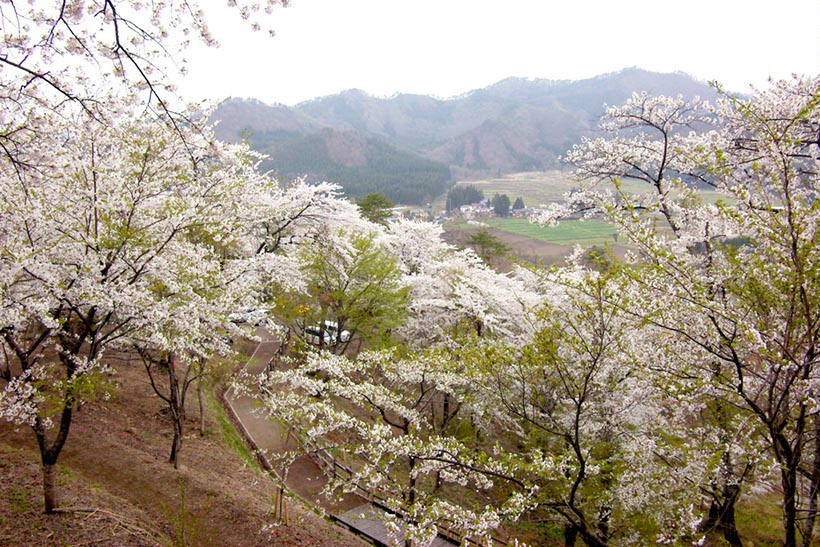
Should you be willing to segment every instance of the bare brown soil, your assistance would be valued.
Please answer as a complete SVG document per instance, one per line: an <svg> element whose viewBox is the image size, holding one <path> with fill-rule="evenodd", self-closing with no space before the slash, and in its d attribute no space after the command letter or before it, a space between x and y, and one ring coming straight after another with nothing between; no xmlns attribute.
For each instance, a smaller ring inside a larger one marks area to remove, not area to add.
<svg viewBox="0 0 820 547"><path fill-rule="evenodd" d="M566 256L572 252L572 248L513 233L503 231L492 228L486 228L490 234L510 248L510 255L517 260L540 266L549 266L563 263ZM467 246L468 239L476 231L458 230L444 232L444 239L449 243L459 246ZM510 267L511 261L504 259L496 259L497 264L492 265L499 269L504 270Z"/></svg>
<svg viewBox="0 0 820 547"><path fill-rule="evenodd" d="M163 412L163 403L153 392L143 369L137 362L115 361L117 390L111 400L86 403L76 412L69 438L60 457L60 506L82 510L44 516L38 451L33 433L25 426L16 429L12 424L0 421L0 545L117 545L134 546L167 545L282 546L309 545L330 546L363 545L359 539L324 519L293 497L288 497L288 525L275 521L272 503L278 487L258 466L250 465L234 450L229 448L218 428L215 401L211 399L206 436L199 436L195 393L189 395L189 409L179 471L167 461L171 445L171 424Z"/></svg>

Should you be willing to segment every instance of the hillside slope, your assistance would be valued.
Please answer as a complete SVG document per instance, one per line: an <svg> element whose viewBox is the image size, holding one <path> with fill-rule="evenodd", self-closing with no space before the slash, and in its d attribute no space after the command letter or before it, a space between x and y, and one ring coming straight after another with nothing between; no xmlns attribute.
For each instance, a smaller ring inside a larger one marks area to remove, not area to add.
<svg viewBox="0 0 820 547"><path fill-rule="evenodd" d="M228 425L215 400L210 397L206 436L199 437L196 422L195 393L189 400L191 405L181 457L182 468L175 470L167 460L170 443L170 422L162 413L163 405L150 388L140 364L123 360L115 363L118 388L112 400L84 404L77 412L69 438L58 463L61 468L60 495L61 507L82 507L87 511L46 516L42 511L42 483L34 435L26 428L16 429L4 420L0 425L0 545L54 545L77 544L123 545L211 545L232 546L277 545L362 546L363 542L318 516L294 499L288 502L290 525L276 525L271 512L275 487L271 479L231 447L222 432Z"/></svg>

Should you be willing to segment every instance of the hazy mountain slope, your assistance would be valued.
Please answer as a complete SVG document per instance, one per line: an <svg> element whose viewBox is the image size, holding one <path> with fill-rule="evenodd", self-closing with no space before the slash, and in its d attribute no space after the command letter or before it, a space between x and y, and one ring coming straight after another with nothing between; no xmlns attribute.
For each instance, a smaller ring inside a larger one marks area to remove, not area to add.
<svg viewBox="0 0 820 547"><path fill-rule="evenodd" d="M263 164L263 168L273 170L286 179L305 175L310 180L327 180L341 184L346 195L353 198L360 198L371 192L382 192L394 202L408 204L426 204L446 191L452 181L447 166L398 149L372 137L366 137L356 132L324 129L316 133L268 145L266 151L271 157Z"/></svg>
<svg viewBox="0 0 820 547"><path fill-rule="evenodd" d="M322 125L315 120L296 110L283 105L268 105L254 99L230 99L220 103L211 118L219 121L215 131L218 139L234 143L243 137L248 138L254 137L260 142L271 140L292 138L297 136L315 133L321 129Z"/></svg>
<svg viewBox="0 0 820 547"><path fill-rule="evenodd" d="M269 106L254 100L230 100L219 106L213 118L221 120L218 137L235 141L245 132L254 148L271 156L268 166L276 169L283 175L304 174L341 182L351 196L358 197L367 188L378 188L397 202L412 196L416 200L427 200L427 194L448 183L439 179L445 165L455 177L555 168L559 157L594 129L605 105L623 104L634 91L647 90L654 94L715 97L714 89L682 73L662 74L631 68L585 80L563 81L511 78L448 100L416 95L401 94L388 98L372 97L359 90L349 90L335 95L318 98L293 107Z"/></svg>

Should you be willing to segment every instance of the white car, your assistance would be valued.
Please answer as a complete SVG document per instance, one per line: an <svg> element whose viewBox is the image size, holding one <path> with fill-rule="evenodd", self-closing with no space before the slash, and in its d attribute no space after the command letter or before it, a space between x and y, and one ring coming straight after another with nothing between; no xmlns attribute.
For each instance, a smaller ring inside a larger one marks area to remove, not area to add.
<svg viewBox="0 0 820 547"><path fill-rule="evenodd" d="M264 309L258 309L248 308L229 314L228 320L236 324L244 324L246 323L254 326L258 326L266 320L268 312Z"/></svg>
<svg viewBox="0 0 820 547"><path fill-rule="evenodd" d="M333 346L342 343L348 342L351 338L351 333L346 330L338 331L338 323L331 321L324 321L324 328L320 325L314 325L306 326L303 331L303 337L306 342L315 345Z"/></svg>

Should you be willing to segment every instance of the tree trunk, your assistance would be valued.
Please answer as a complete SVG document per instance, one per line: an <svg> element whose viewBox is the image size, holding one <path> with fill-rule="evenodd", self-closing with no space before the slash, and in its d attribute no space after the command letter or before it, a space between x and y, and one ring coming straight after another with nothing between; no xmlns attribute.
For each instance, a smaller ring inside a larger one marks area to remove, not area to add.
<svg viewBox="0 0 820 547"><path fill-rule="evenodd" d="M173 463L175 469L179 469L179 453L181 449L183 431L184 409L180 399L179 384L175 369L175 361L173 355L168 357L169 395L169 403L173 424L174 436L169 461Z"/></svg>
<svg viewBox="0 0 820 547"><path fill-rule="evenodd" d="M608 542L606 538L601 538L596 535L589 532L589 530L583 529L579 531L581 538L587 546L592 547L607 547Z"/></svg>
<svg viewBox="0 0 820 547"><path fill-rule="evenodd" d="M204 437L206 432L205 427L205 412L202 394L202 374L201 372L197 380L197 391L199 407L199 430L200 436Z"/></svg>
<svg viewBox="0 0 820 547"><path fill-rule="evenodd" d="M409 481L409 489L408 493L407 500L408 505L412 507L416 500L416 479L413 475L414 470L416 462L416 458L411 456L409 459L409 472L410 476Z"/></svg>
<svg viewBox="0 0 820 547"><path fill-rule="evenodd" d="M733 547L742 547L742 542L736 527L735 516L735 505L740 493L740 489L739 485L734 484L726 486L726 499L722 505L718 523L718 528L722 533L727 542Z"/></svg>
<svg viewBox="0 0 820 547"><path fill-rule="evenodd" d="M174 436L170 455L169 462L173 463L175 469L179 469L179 452L181 451L182 435L182 422L175 416L173 416L174 424Z"/></svg>
<svg viewBox="0 0 820 547"><path fill-rule="evenodd" d="M55 463L44 463L42 465L43 486L45 513L48 514L53 514L55 509L58 507L57 486L57 467Z"/></svg>
<svg viewBox="0 0 820 547"><path fill-rule="evenodd" d="M67 438L73 414L72 410L74 402L73 394L67 393L63 402L63 407L56 436L50 446L46 435L47 431L41 419L37 417L32 428L35 434L40 452L43 481L44 509L46 514L52 514L58 506L58 500L57 491L58 487L56 463Z"/></svg>
<svg viewBox="0 0 820 547"><path fill-rule="evenodd" d="M784 504L783 505L785 536L784 547L795 547L797 543L796 533L797 523L797 503L796 496L797 490L796 469L788 469L783 471Z"/></svg>
<svg viewBox="0 0 820 547"><path fill-rule="evenodd" d="M563 532L564 539L564 543L565 547L574 547L575 545L578 534L578 529L574 524L568 523L564 527L564 534Z"/></svg>
<svg viewBox="0 0 820 547"><path fill-rule="evenodd" d="M803 547L809 547L812 543L818 507L818 494L820 491L820 415L815 415L814 457L811 468L809 492L809 502L807 515L803 530Z"/></svg>
<svg viewBox="0 0 820 547"><path fill-rule="evenodd" d="M706 521L702 524L700 529L707 533L714 531L720 532L731 547L742 547L742 542L736 527L735 516L735 505L740 493L740 487L737 485L727 485L723 490L723 501L719 502L715 499L712 500Z"/></svg>

